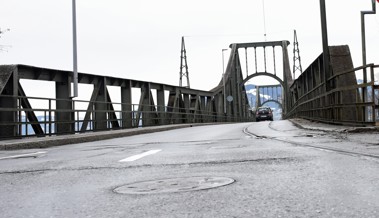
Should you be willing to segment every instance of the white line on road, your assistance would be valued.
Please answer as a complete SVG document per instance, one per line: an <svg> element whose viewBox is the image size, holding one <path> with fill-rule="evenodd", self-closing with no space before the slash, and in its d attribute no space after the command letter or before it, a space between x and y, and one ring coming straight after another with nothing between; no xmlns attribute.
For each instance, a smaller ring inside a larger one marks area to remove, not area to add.
<svg viewBox="0 0 379 218"><path fill-rule="evenodd" d="M121 162L131 162L139 159L149 155L155 154L161 151L162 150L152 150L136 155L120 160L118 161Z"/></svg>
<svg viewBox="0 0 379 218"><path fill-rule="evenodd" d="M40 151L42 152L38 152L26 154L17 155L5 157L0 158L0 160L9 159L21 158L30 157L37 157L38 155L48 153L44 151Z"/></svg>

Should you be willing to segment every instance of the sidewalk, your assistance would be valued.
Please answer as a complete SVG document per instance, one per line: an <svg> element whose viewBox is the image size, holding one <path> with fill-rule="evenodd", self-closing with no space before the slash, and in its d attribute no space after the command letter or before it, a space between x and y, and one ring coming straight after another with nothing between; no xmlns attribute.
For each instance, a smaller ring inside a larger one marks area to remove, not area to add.
<svg viewBox="0 0 379 218"><path fill-rule="evenodd" d="M316 131L322 131L328 134L334 135L337 140L336 142L332 142L322 145L326 148L349 152L350 153L358 153L363 154L366 156L370 156L375 158L379 158L379 127L359 127L345 126L333 125L316 122L312 122L307 120L301 119L289 119L293 124L299 128Z"/></svg>
<svg viewBox="0 0 379 218"><path fill-rule="evenodd" d="M335 125L318 122L315 122L303 119L297 118L289 120L295 125L300 128L311 130L321 131L334 132L356 133L365 132L379 132L379 126L371 127L359 127L349 126Z"/></svg>
<svg viewBox="0 0 379 218"><path fill-rule="evenodd" d="M173 125L157 126L138 128L117 130L102 131L96 132L90 132L78 134L72 134L56 136L36 137L32 137L28 138L7 140L0 141L0 150L12 150L23 149L40 148L44 148L63 145L80 143L96 141L109 139L114 138L130 136L149 133L164 131L182 128L186 128L194 126L213 125L215 123L201 123L199 124L177 124Z"/></svg>

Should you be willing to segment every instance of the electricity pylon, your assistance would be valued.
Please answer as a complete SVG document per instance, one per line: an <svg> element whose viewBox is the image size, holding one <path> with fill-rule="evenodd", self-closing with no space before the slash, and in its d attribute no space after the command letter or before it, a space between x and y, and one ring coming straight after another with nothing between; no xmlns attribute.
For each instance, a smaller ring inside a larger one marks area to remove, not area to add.
<svg viewBox="0 0 379 218"><path fill-rule="evenodd" d="M179 86L182 87L183 87L183 85L182 80L183 82L183 76L187 78L187 85L185 86L184 87L190 88L189 75L188 70L187 59L185 46L184 37L183 35L182 39L181 48L181 52L180 69L180 77ZM185 72L183 72L183 67L185 70Z"/></svg>
<svg viewBox="0 0 379 218"><path fill-rule="evenodd" d="M302 70L301 60L300 55L298 43L296 30L294 30L294 35L293 52L293 79L297 79L295 78L296 74L296 71L299 71L300 75L301 75L303 71Z"/></svg>

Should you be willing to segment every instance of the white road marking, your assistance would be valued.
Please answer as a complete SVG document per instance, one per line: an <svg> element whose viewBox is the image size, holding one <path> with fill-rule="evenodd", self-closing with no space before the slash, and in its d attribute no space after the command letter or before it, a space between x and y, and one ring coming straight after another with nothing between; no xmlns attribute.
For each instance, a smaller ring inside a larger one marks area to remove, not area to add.
<svg viewBox="0 0 379 218"><path fill-rule="evenodd" d="M162 150L152 150L136 155L120 160L118 161L121 162L131 162L139 159L149 155L155 154L161 151Z"/></svg>
<svg viewBox="0 0 379 218"><path fill-rule="evenodd" d="M26 157L35 157L41 154L44 154L48 152L42 151L40 152L38 152L26 154L17 155L5 157L0 158L0 160L9 159L21 158Z"/></svg>

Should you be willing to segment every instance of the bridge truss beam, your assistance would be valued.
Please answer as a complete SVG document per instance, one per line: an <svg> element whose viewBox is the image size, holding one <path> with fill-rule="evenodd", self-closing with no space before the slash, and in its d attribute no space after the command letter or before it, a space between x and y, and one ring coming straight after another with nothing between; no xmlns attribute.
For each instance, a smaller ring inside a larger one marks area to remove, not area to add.
<svg viewBox="0 0 379 218"><path fill-rule="evenodd" d="M78 73L78 84L89 84L93 87L90 99L86 100L76 100L71 98L72 72L21 65L2 65L0 69L0 138L14 138L14 137L72 134L76 132L99 131L113 129L131 128L145 126L187 123L222 122L229 121L234 122L251 121L249 116L233 116L227 117L218 106L220 93L211 92L164 84L127 79L80 73ZM56 98L32 97L27 95L21 85L20 80L36 80L54 82ZM109 91L109 87L118 87L120 91L120 99L115 102ZM137 105L133 104L134 92L140 93ZM42 106L32 107L34 101L40 101Z"/></svg>
<svg viewBox="0 0 379 218"><path fill-rule="evenodd" d="M327 78L324 66L325 54L321 54L294 82L290 89L289 97L290 111L286 114L285 118L299 117L311 120L342 125L368 126L375 125L378 114L378 104L379 88L375 81L374 71L379 68L378 65L371 64L354 68L349 47L347 46L328 46L330 65L330 74ZM324 91L327 86L328 90Z"/></svg>

